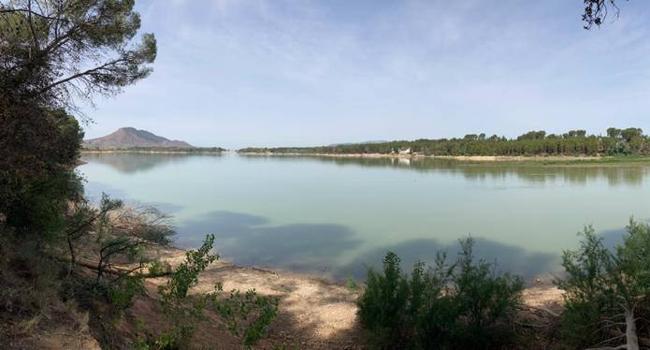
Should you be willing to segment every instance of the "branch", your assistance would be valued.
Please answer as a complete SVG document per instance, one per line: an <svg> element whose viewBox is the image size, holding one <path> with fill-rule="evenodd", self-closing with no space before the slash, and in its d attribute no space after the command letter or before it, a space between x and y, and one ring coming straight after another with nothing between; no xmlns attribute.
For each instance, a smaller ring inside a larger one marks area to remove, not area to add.
<svg viewBox="0 0 650 350"><path fill-rule="evenodd" d="M28 0L28 20L30 31L31 31L34 48L39 51L39 47L38 40L33 24L33 20L32 15L33 12L31 8L31 0ZM30 55L31 57L31 53L30 51Z"/></svg>
<svg viewBox="0 0 650 350"><path fill-rule="evenodd" d="M623 344L616 347L605 347L589 348L585 350L618 350L627 349L627 344Z"/></svg>
<svg viewBox="0 0 650 350"><path fill-rule="evenodd" d="M526 304L522 309L528 308L529 309L541 311L547 313L552 316L555 317L560 317L560 314L557 313L547 308L543 307L538 307L527 305Z"/></svg>
<svg viewBox="0 0 650 350"><path fill-rule="evenodd" d="M104 269L104 273L105 272L116 275L121 275L125 273L132 273L140 269L146 268L143 266L139 266L135 269L129 269L116 266L112 266ZM155 278L168 276L173 273L170 271L163 271L165 272L141 274L138 276L145 278ZM95 262L91 262L78 260L74 263L79 266L94 270L98 270L97 263ZM70 263L70 260L64 258L58 257L54 257L56 260L67 263Z"/></svg>
<svg viewBox="0 0 650 350"><path fill-rule="evenodd" d="M33 15L41 18L50 20L54 20L57 18L41 14L37 12L27 9L0 9L0 14L9 13L28 13L29 15Z"/></svg>
<svg viewBox="0 0 650 350"><path fill-rule="evenodd" d="M120 61L124 61L124 58L120 58L115 60L114 60L107 63L98 67L93 68L73 75L53 83L40 90L37 94L38 95L42 94L46 92L59 85L67 83L73 80L81 78L107 68L108 66L113 65L120 62Z"/></svg>

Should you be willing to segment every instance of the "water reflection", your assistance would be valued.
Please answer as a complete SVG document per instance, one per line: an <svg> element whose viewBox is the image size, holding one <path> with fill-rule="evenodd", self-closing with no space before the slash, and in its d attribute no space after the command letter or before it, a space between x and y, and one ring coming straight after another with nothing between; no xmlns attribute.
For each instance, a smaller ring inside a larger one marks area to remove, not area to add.
<svg viewBox="0 0 650 350"><path fill-rule="evenodd" d="M484 238L474 238L475 243L474 252L476 258L495 263L497 271L514 273L523 277L528 280L545 273L557 271L560 254L532 252L521 247L504 244ZM423 261L429 264L433 264L437 252L445 252L450 262L454 260L459 252L460 247L459 243L447 244L442 244L434 239L417 239L373 250L364 254L344 268L352 276L359 278L364 278L368 267L381 268L380 263L388 250L394 252L401 258L403 268L408 271L416 261Z"/></svg>
<svg viewBox="0 0 650 350"><path fill-rule="evenodd" d="M219 153L202 154L158 153L84 153L81 157L83 161L107 165L121 173L130 174L149 171L157 167L174 163L182 163L196 157L220 157Z"/></svg>
<svg viewBox="0 0 650 350"><path fill-rule="evenodd" d="M99 206L102 196L105 194L114 199L118 199L123 201L127 207L134 208L154 208L167 215L173 215L183 210L185 208L179 204L160 201L142 201L131 197L128 193L113 186L101 182L93 181L85 184L84 191L85 196L89 201L95 205Z"/></svg>
<svg viewBox="0 0 650 350"><path fill-rule="evenodd" d="M524 163L520 164L491 162L463 162L454 160L426 158L381 158L343 157L275 156L274 160L291 162L302 161L315 161L334 164L338 166L355 166L373 168L390 168L421 172L429 172L446 173L452 175L460 175L468 180L481 181L485 180L504 179L513 176L527 182L539 184L561 180L576 185L583 185L589 182L604 179L611 186L625 185L630 186L641 186L644 178L650 173L650 163L611 166L591 163L587 164L551 165ZM269 156L246 155L242 157L252 159L269 158Z"/></svg>
<svg viewBox="0 0 650 350"><path fill-rule="evenodd" d="M307 157L281 156L274 157L250 155L238 156L242 160L256 161L270 160L280 162L295 162L299 161L328 163L343 167L348 166L355 166L373 168L388 168L422 172L432 172L463 176L466 180L479 181L505 179L512 176L533 184L541 184L558 181L563 181L576 185L583 185L589 182L601 180L606 180L609 186L640 186L650 171L650 164L624 165L611 166L594 164L578 165L542 165L530 164L461 162L452 160L425 158L415 158L411 159L401 158ZM196 157L223 157L218 154L156 154L134 153L86 153L81 157L85 161L107 165L122 173L129 174L148 171L160 166L173 163L182 163Z"/></svg>

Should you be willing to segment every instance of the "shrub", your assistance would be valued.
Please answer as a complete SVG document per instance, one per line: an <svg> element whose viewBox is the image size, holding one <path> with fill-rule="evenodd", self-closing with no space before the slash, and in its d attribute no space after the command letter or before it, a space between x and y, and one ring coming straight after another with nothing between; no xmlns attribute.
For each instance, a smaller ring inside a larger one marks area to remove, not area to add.
<svg viewBox="0 0 650 350"><path fill-rule="evenodd" d="M278 299L274 297L270 297L258 295L255 290L249 290L243 294L237 290L233 290L228 298L221 300L217 298L213 298L213 307L224 319L230 332L239 337L242 337L244 345L248 348L252 346L266 334L266 330L277 314L278 308Z"/></svg>
<svg viewBox="0 0 650 350"><path fill-rule="evenodd" d="M399 256L391 252L385 256L383 274L369 269L366 288L358 302L361 324L369 331L372 345L384 349L401 348L411 349L416 348L430 349L449 348L494 348L512 341L513 333L509 326L520 300L523 283L521 279L507 274L496 274L493 265L481 260L475 261L472 251L473 242L470 238L461 242L461 252L454 264L448 265L445 254L439 253L434 266L428 268L423 262L416 263L410 276L401 272Z"/></svg>
<svg viewBox="0 0 650 350"><path fill-rule="evenodd" d="M565 310L562 316L562 334L565 341L572 346L583 347L594 345L607 345L611 348L625 347L631 349L639 349L639 334L648 332L650 326L647 319L650 314L648 307L650 299L650 226L631 220L627 228L627 233L623 238L623 243L616 246L615 250L608 249L604 244L602 238L597 236L592 227L586 227L582 233L583 239L578 250L572 251L565 251L563 257L563 266L566 272L566 278L558 282L559 287L565 291Z"/></svg>
<svg viewBox="0 0 650 350"><path fill-rule="evenodd" d="M206 267L219 257L211 253L214 241L214 235L207 235L201 247L195 251L187 251L186 256L186 261L180 264L173 272L167 284L159 287L162 308L165 315L173 326L163 333L155 342L155 349L175 349L188 342L194 332L195 324L203 318L203 313L209 295L202 295L195 298L188 298L189 289L198 283L199 274L204 271Z"/></svg>
<svg viewBox="0 0 650 350"><path fill-rule="evenodd" d="M144 294L145 290L144 285L144 280L141 276L137 276L124 275L122 278L109 285L108 292L109 299L112 305L119 311L127 309L132 305L134 296Z"/></svg>

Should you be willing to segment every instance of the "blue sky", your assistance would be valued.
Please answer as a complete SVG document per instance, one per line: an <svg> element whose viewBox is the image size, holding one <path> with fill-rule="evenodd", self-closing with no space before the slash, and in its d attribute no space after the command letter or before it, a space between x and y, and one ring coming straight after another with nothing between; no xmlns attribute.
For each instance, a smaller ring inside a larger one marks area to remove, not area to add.
<svg viewBox="0 0 650 350"><path fill-rule="evenodd" d="M122 126L132 126L201 146L242 147L246 146L315 145L355 141L449 137L478 132L514 136L536 128L558 133L575 127L602 134L608 126L637 126L650 131L650 2L638 0L622 3L618 21L611 15L604 27L588 31L581 29L582 0L497 0L409 0L399 1L303 0L138 0L137 7L142 16L143 31L156 33L159 49L153 75L115 97L96 99L95 106L84 111L95 122L86 127L87 138L102 136Z"/></svg>

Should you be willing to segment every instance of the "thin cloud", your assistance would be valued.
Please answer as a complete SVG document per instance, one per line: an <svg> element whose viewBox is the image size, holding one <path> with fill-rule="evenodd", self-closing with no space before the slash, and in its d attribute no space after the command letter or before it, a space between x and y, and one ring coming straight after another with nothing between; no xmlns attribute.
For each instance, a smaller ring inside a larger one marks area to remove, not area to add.
<svg viewBox="0 0 650 350"><path fill-rule="evenodd" d="M456 136L479 131L513 136L533 128L561 131L572 126L599 132L608 125L650 127L644 115L650 105L648 97L650 65L649 17L650 5L638 2L624 7L620 19L596 31L581 30L579 1L556 0L531 3L527 1L501 1L486 7L485 1L338 1L228 0L198 1L176 0L139 2L145 30L155 32L160 45L154 75L117 98L99 102L96 109L86 112L98 122L87 131L88 136L100 136L119 126L137 124L146 129L152 120L164 135L187 140L193 144L229 146L326 144L359 140Z"/></svg>

